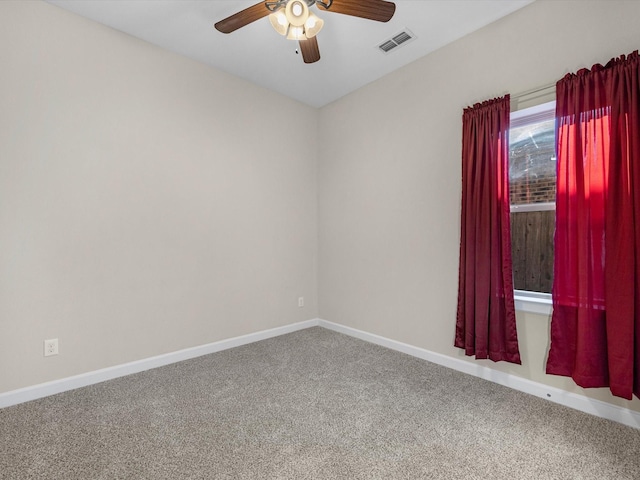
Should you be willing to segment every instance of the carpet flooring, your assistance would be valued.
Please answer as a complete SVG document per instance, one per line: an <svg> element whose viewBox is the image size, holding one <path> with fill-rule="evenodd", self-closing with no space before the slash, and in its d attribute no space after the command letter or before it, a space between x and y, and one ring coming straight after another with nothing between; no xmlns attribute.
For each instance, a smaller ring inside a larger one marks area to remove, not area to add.
<svg viewBox="0 0 640 480"><path fill-rule="evenodd" d="M0 479L523 479L640 479L640 431L554 404L550 402L319 327L315 327L0 410Z"/></svg>

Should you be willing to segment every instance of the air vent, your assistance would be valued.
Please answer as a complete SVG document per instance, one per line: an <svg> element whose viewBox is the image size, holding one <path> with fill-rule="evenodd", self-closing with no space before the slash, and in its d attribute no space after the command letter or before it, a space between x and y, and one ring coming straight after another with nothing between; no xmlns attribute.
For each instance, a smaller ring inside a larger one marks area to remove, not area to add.
<svg viewBox="0 0 640 480"><path fill-rule="evenodd" d="M386 54L398 47L405 44L411 40L415 39L415 35L408 29L404 29L404 30L398 33L389 39L385 41L378 45L379 49Z"/></svg>
<svg viewBox="0 0 640 480"><path fill-rule="evenodd" d="M392 40L397 44L399 45L413 38L410 34L405 31L402 32L398 34L399 35L394 36Z"/></svg>
<svg viewBox="0 0 640 480"><path fill-rule="evenodd" d="M391 40L389 40L383 43L384 44L379 45L379 48L385 52L389 52L392 49L398 46L398 44L397 44Z"/></svg>

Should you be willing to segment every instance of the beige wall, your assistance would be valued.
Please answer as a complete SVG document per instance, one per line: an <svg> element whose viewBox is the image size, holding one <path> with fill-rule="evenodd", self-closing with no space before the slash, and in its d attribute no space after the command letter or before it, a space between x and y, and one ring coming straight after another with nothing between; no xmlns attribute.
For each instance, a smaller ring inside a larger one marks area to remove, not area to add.
<svg viewBox="0 0 640 480"><path fill-rule="evenodd" d="M456 306L459 238L461 119L463 107L510 92L514 94L554 82L569 72L640 48L640 1L539 1L406 67L320 110L320 137L332 140L321 144L318 175L319 193L319 290L320 318L332 321L457 358L464 358L463 352L453 347ZM538 315L518 313L518 325L524 365L518 366L481 360L480 364L574 392L583 392L568 379L544 375L544 365L547 352L549 319ZM606 389L590 390L586 395L640 411L640 400L630 402L612 397Z"/></svg>
<svg viewBox="0 0 640 480"><path fill-rule="evenodd" d="M197 63L175 55L42 2L0 2L0 380L0 392L317 317L316 284L316 139L312 134L319 118L316 110ZM273 148L273 113L293 119L290 152ZM43 339L59 338L60 353L57 357L43 358ZM297 308L297 297L305 296L305 308Z"/></svg>

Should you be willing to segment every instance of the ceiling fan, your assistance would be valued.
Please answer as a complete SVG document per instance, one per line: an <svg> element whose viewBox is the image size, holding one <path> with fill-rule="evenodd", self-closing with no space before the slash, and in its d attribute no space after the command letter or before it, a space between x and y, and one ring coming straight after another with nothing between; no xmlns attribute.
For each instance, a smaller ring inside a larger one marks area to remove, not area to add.
<svg viewBox="0 0 640 480"><path fill-rule="evenodd" d="M230 33L268 15L271 23L278 33L291 40L298 40L301 54L305 63L313 63L321 59L316 36L325 22L309 10L314 5L326 11L338 13L383 22L389 21L394 16L396 5L392 2L381 0L275 0L273 1L262 1L216 23L214 28L223 33Z"/></svg>

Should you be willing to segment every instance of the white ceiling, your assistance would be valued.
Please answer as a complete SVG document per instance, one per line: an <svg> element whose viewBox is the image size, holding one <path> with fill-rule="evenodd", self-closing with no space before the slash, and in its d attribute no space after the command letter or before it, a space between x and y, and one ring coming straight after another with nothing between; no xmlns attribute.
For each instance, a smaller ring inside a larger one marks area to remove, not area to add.
<svg viewBox="0 0 640 480"><path fill-rule="evenodd" d="M300 55L295 54L297 42L287 40L275 32L266 17L229 34L223 34L214 29L214 23L258 2L254 0L46 0L51 3L184 56L212 66L312 106L321 107L421 57L530 3L535 0L397 0L395 16L388 22L382 23L325 11L313 6L314 12L326 21L318 37L321 60L313 64L304 64ZM417 38L385 55L376 46L406 28Z"/></svg>

